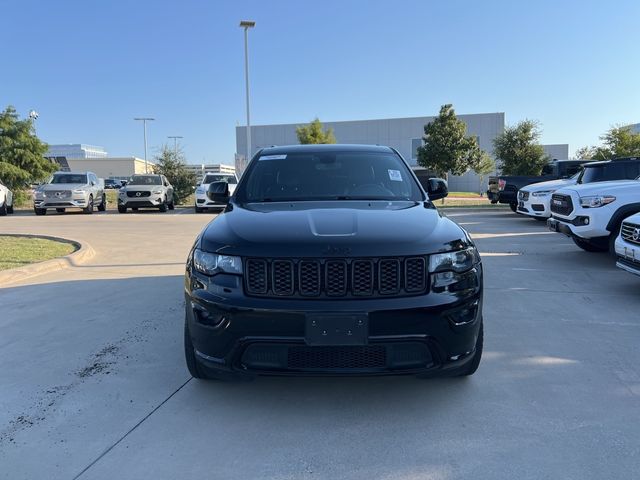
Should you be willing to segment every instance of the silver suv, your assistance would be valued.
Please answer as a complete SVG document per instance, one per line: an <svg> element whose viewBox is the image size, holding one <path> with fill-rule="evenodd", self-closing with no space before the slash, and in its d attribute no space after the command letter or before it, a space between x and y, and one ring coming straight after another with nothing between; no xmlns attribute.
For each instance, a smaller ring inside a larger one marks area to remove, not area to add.
<svg viewBox="0 0 640 480"><path fill-rule="evenodd" d="M55 172L48 182L38 187L34 192L34 211L36 215L45 215L47 210L54 209L61 214L68 208L80 208L84 213L91 214L96 206L99 211L105 211L107 203L106 196L104 192L104 180L100 179L92 172Z"/></svg>
<svg viewBox="0 0 640 480"><path fill-rule="evenodd" d="M157 208L162 212L174 209L174 190L172 186L164 175L156 174L141 174L139 175L133 175L126 185L118 191L118 209L119 213L126 213L128 208L136 211L140 208Z"/></svg>

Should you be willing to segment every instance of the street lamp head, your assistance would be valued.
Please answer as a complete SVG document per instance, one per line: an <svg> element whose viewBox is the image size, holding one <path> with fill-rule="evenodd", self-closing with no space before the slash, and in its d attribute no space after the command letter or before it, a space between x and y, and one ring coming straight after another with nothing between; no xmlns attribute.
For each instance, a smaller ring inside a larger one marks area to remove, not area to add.
<svg viewBox="0 0 640 480"><path fill-rule="evenodd" d="M133 119L135 120L142 121L154 121L155 119L156 118L146 117L137 117Z"/></svg>
<svg viewBox="0 0 640 480"><path fill-rule="evenodd" d="M255 27L256 22L254 21L241 21L239 26L246 29Z"/></svg>

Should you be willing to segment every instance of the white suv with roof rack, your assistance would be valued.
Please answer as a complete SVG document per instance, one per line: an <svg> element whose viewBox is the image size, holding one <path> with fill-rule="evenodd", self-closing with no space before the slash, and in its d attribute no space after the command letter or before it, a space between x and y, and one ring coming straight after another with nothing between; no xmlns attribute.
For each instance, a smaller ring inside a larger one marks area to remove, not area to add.
<svg viewBox="0 0 640 480"><path fill-rule="evenodd" d="M615 242L615 251L618 258L616 265L620 268L632 273L640 276L640 213L627 217L621 224L620 234Z"/></svg>
<svg viewBox="0 0 640 480"><path fill-rule="evenodd" d="M194 207L196 213L200 213L208 209L213 208L220 209L224 208L226 204L217 203L207 197L207 191L210 185L211 184L217 182L227 182L229 189L229 196L231 196L234 192L238 182L237 177L233 174L211 173L206 173L201 182L196 189L195 196L195 203Z"/></svg>

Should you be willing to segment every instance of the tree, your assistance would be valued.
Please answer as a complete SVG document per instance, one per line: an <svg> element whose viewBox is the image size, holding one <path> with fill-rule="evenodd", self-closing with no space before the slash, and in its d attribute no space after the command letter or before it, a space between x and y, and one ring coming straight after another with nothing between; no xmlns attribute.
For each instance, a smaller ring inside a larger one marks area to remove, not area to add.
<svg viewBox="0 0 640 480"><path fill-rule="evenodd" d="M439 114L433 121L424 126L423 146L417 148L418 164L443 176L450 172L456 175L461 175L470 170L478 167L481 159L481 151L478 145L477 138L466 136L466 124L457 118L451 103L441 106Z"/></svg>
<svg viewBox="0 0 640 480"><path fill-rule="evenodd" d="M185 166L184 155L181 150L176 151L167 145L163 145L159 154L154 157L155 161L154 170L155 174L161 174L165 175L174 188L174 201L179 204L183 202L193 193L197 180L196 175Z"/></svg>
<svg viewBox="0 0 640 480"><path fill-rule="evenodd" d="M631 127L613 127L600 137L604 145L593 147L594 151L593 159L600 160L621 157L629 157L640 156L640 133L634 133Z"/></svg>
<svg viewBox="0 0 640 480"><path fill-rule="evenodd" d="M319 119L316 117L312 122L306 125L298 126L296 129L296 134L300 144L336 144L336 139L332 127L325 131L323 130L323 126Z"/></svg>
<svg viewBox="0 0 640 480"><path fill-rule="evenodd" d="M57 169L57 165L43 157L49 146L40 140L35 133L32 119L20 120L19 116L13 106L8 106L0 115L0 176L5 184L10 188L18 190L24 187L26 183L43 180Z"/></svg>
<svg viewBox="0 0 640 480"><path fill-rule="evenodd" d="M575 151L575 156L574 154L575 159L582 159L589 160L593 159L595 154L596 154L596 150L595 147L584 146Z"/></svg>
<svg viewBox="0 0 640 480"><path fill-rule="evenodd" d="M504 132L496 137L493 141L494 147L494 155L502 162L501 169L503 175L540 175L544 166L548 163L550 159L545 153L543 147L539 144L539 140L541 133L537 122L529 120L525 120L512 127L506 127Z"/></svg>
<svg viewBox="0 0 640 480"><path fill-rule="evenodd" d="M496 164L494 159L486 152L482 151L480 160L477 167L473 170L480 176L481 194L483 193L484 189L483 185L485 176L495 171L496 169Z"/></svg>

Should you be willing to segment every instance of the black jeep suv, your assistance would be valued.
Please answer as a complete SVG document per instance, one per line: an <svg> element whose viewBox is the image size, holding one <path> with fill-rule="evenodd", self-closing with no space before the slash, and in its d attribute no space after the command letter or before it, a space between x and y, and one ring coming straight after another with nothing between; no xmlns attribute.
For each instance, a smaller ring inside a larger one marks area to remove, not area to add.
<svg viewBox="0 0 640 480"><path fill-rule="evenodd" d="M195 378L220 378L257 375L368 375L372 374L471 375L477 370L482 353L482 264L472 240L462 228L440 214L431 201L447 195L446 181L430 178L426 194L400 154L390 147L351 145L304 145L261 149L253 158L230 199L227 182L211 183L207 195L214 201L228 202L225 211L202 230L188 257L185 280L186 317L184 338L187 367Z"/></svg>

